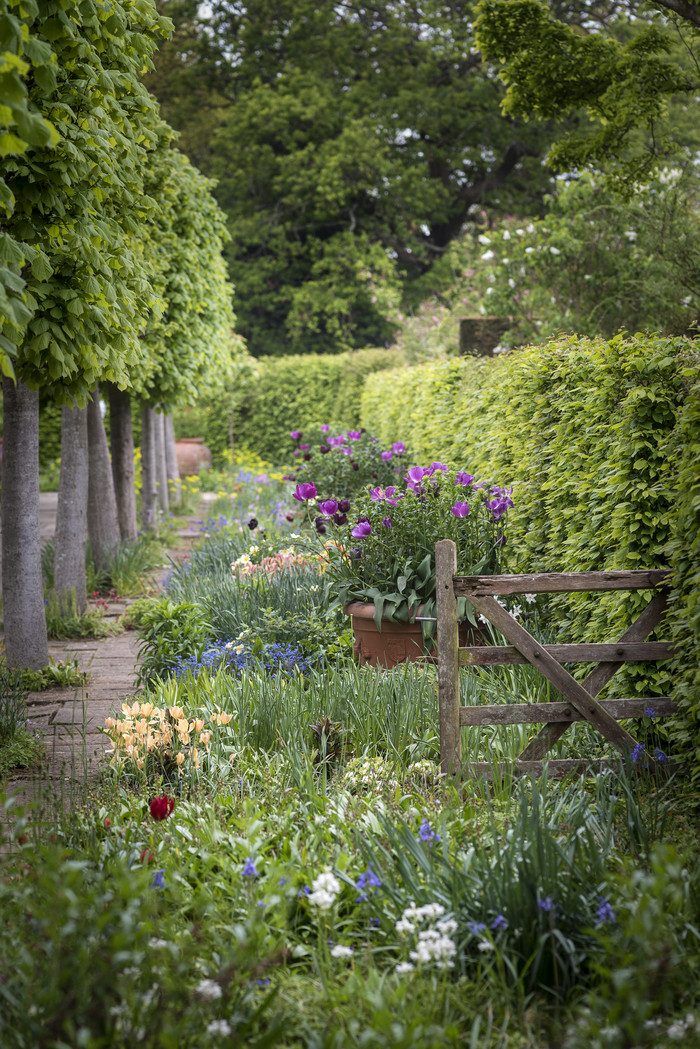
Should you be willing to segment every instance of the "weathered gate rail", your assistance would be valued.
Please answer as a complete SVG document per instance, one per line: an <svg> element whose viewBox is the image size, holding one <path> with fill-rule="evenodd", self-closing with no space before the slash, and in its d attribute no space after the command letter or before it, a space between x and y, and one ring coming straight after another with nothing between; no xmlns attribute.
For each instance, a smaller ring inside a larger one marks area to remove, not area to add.
<svg viewBox="0 0 700 1049"><path fill-rule="evenodd" d="M650 706L659 718L676 712L676 704L668 697L597 700L596 696L625 662L669 659L673 653L670 643L645 641L661 620L667 608L668 570L615 571L495 576L457 576L456 546L450 539L436 543L438 669L441 767L444 774L453 775L469 772L488 775L493 769L489 763L468 762L462 767L461 726L527 723L545 723L543 727L520 755L512 772L540 774L548 751L575 721L588 721L625 756L633 752L637 740L618 723L619 719L640 718ZM496 600L496 596L524 593L565 593L640 589L657 591L648 605L616 643L542 645ZM509 664L526 662L536 667L565 698L561 702L460 707L459 667ZM480 616L492 623L511 645L458 648L457 597L466 596ZM584 759L558 759L548 761L549 776L562 776L573 770L588 771L602 764ZM567 662L598 662L582 683L573 678L563 665ZM647 754L644 762L654 763Z"/></svg>

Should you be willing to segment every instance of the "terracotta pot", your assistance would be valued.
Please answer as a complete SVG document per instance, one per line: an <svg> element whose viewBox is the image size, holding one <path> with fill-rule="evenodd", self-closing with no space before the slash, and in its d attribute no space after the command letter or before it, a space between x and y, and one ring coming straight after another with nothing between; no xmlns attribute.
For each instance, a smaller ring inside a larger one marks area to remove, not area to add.
<svg viewBox="0 0 700 1049"><path fill-rule="evenodd" d="M401 623L382 618L382 630L378 631L374 619L374 603L352 602L343 607L343 612L351 617L355 639L354 652L362 665L393 667L402 662L417 661L438 662L434 647L432 653L425 653L422 626L420 621ZM459 643L461 647L480 645L482 641L482 631L468 623L460 623L459 628Z"/></svg>
<svg viewBox="0 0 700 1049"><path fill-rule="evenodd" d="M181 478L198 474L203 466L210 467L212 463L212 455L210 450L204 443L204 438L181 438L175 442L175 448L178 470Z"/></svg>

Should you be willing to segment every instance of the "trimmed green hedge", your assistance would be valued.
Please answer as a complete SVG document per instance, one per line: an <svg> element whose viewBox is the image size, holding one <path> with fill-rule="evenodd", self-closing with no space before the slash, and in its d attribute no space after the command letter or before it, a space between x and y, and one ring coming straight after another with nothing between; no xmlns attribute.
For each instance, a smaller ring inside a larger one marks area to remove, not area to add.
<svg viewBox="0 0 700 1049"><path fill-rule="evenodd" d="M243 445L264 459L277 463L284 462L291 454L290 431L316 429L325 422L338 429L360 426L360 400L366 375L401 366L404 358L395 350L369 349L330 356L314 355L296 355L258 360L252 375L243 389L224 391L194 408L177 411L175 419L177 436L202 436L212 452L215 465L222 465L224 454L230 447L230 422L233 417L233 442Z"/></svg>
<svg viewBox="0 0 700 1049"><path fill-rule="evenodd" d="M700 644L700 406L700 352L692 340L643 334L604 341L570 337L494 359L458 359L369 378L362 401L362 423L385 443L401 439L415 452L419 464L447 458L483 478L514 485L515 510L510 520L510 571L565 571L664 566L672 567L674 588L669 625L679 649L678 671L632 667L614 678L607 694L665 692L673 686L688 715L682 732L690 736L700 765L700 672L696 663ZM557 598L557 629L562 640L612 640L645 604L648 594L614 594Z"/></svg>

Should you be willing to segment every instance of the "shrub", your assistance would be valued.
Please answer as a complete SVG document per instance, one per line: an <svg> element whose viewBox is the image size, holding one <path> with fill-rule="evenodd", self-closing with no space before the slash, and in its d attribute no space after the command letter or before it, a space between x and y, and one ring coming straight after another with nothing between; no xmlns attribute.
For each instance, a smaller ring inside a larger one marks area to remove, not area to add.
<svg viewBox="0 0 700 1049"><path fill-rule="evenodd" d="M393 350L369 349L330 356L308 355L289 356L258 362L255 381L247 384L242 393L235 394L225 390L213 396L203 408L183 410L176 418L177 432L196 430L212 451L214 466L223 466L232 442L243 445L252 452L274 462L280 462L290 451L289 434L293 429L308 430L326 422L339 429L359 426L361 394L366 375L385 369L394 369L401 365L402 357Z"/></svg>

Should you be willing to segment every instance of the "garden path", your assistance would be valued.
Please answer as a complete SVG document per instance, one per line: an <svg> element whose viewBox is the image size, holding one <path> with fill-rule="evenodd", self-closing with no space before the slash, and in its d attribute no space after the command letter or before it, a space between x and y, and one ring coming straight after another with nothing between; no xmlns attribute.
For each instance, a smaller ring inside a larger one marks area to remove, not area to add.
<svg viewBox="0 0 700 1049"><path fill-rule="evenodd" d="M36 769L18 773L5 788L21 803L39 795L60 804L69 803L76 791L80 793L95 779L109 742L100 731L106 717L134 694L138 655L137 636L132 630L120 634L99 639L53 641L49 642L49 653L54 661L77 661L79 668L90 675L85 686L74 688L61 688L29 693L27 703L30 728L43 734L47 751L47 760L38 778ZM175 533L181 545L167 553L171 559L182 558L199 534L198 524L206 510L206 492L198 513L189 518L187 527ZM41 533L43 542L54 534L56 504L56 493L41 493ZM105 615L110 620L122 615L133 598L109 602ZM164 563L163 569L153 572L153 585L156 590L162 585L168 564Z"/></svg>

